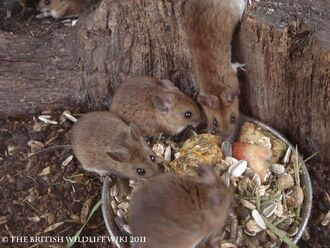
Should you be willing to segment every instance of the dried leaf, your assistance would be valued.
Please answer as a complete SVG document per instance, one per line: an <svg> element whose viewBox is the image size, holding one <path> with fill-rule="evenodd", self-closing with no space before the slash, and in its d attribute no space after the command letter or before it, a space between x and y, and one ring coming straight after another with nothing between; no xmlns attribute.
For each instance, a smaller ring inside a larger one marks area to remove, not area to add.
<svg viewBox="0 0 330 248"><path fill-rule="evenodd" d="M88 199L84 204L81 211L80 218L81 223L85 223L86 220L88 216L90 210L92 199Z"/></svg>
<svg viewBox="0 0 330 248"><path fill-rule="evenodd" d="M58 222L48 227L44 230L44 233L50 232L56 229L60 226L64 224L63 220L62 222Z"/></svg>

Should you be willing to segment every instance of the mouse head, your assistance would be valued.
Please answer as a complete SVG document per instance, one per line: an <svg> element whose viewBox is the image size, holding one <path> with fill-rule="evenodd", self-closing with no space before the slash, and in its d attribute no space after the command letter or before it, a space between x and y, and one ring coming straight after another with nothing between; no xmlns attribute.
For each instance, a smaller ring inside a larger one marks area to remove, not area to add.
<svg viewBox="0 0 330 248"><path fill-rule="evenodd" d="M200 124L201 120L201 114L200 110L195 102L191 98L187 96L178 89L171 81L167 80L162 80L161 82L165 89L156 95L151 97L152 103L156 110L162 118L164 122L164 126L168 127L169 133L174 134L180 133L184 129L188 126L196 127Z"/></svg>
<svg viewBox="0 0 330 248"><path fill-rule="evenodd" d="M38 8L40 11L47 10L48 10L53 1L54 0L40 0L38 4Z"/></svg>
<svg viewBox="0 0 330 248"><path fill-rule="evenodd" d="M122 149L113 151L108 151L106 152L110 159L117 163L121 165L118 168L118 174L127 177L135 179L142 179L151 177L160 174L159 160L154 153L149 147L141 135L137 127L132 122L129 126L130 131L128 136L123 138L123 145Z"/></svg>
<svg viewBox="0 0 330 248"><path fill-rule="evenodd" d="M214 134L218 134L224 138L231 138L235 130L238 121L239 115L239 107L238 100L239 90L228 90L223 92L220 97L212 94L208 94L202 93L198 95L197 100L201 105L205 113L207 119L208 125L208 131Z"/></svg>
<svg viewBox="0 0 330 248"><path fill-rule="evenodd" d="M205 209L221 209L222 212L229 208L232 200L232 196L230 190L226 187L222 181L216 173L214 167L212 166L201 165L197 168L197 172L199 177L199 181L202 186L204 186L201 195L205 198L201 200L205 203Z"/></svg>

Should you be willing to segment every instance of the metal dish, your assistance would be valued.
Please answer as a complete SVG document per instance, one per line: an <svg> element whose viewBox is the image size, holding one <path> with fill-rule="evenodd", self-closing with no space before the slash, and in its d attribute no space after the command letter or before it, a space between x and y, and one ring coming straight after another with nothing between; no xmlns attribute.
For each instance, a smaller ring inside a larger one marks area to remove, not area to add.
<svg viewBox="0 0 330 248"><path fill-rule="evenodd" d="M114 245L118 248L128 248L130 247L128 243L120 242L116 239L119 237L127 237L127 233L121 228L119 228L115 221L115 214L111 206L111 202L112 198L110 194L110 188L115 182L108 178L107 177L104 181L102 192L102 211L104 220L109 234L113 240ZM301 237L303 232L306 227L310 216L312 204L312 191L311 180L306 166L304 162L299 155L299 159L304 174L301 179L302 186L304 186L305 192L305 197L304 204L302 210L302 216L298 231L296 235L294 236L293 241L296 244ZM281 134L277 131L265 124L255 119L245 116L241 117L241 125L247 121L256 124L262 128L268 131L278 138L284 142L294 151L295 147Z"/></svg>

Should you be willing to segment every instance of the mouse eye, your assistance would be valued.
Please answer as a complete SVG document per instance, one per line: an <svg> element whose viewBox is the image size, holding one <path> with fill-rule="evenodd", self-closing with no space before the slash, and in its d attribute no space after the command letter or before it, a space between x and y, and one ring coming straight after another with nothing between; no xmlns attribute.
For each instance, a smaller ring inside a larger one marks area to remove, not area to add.
<svg viewBox="0 0 330 248"><path fill-rule="evenodd" d="M233 124L236 122L236 116L232 115L230 118L230 123Z"/></svg>
<svg viewBox="0 0 330 248"><path fill-rule="evenodd" d="M187 119L191 117L192 116L192 112L190 111L186 111L188 112L185 112L184 116L185 114L185 118L187 118Z"/></svg>
<svg viewBox="0 0 330 248"><path fill-rule="evenodd" d="M156 160L155 156L153 155L151 155L149 156L152 162L155 162Z"/></svg>
<svg viewBox="0 0 330 248"><path fill-rule="evenodd" d="M213 119L212 125L213 124L216 128L218 125L218 123L216 119Z"/></svg>
<svg viewBox="0 0 330 248"><path fill-rule="evenodd" d="M137 168L136 170L137 174L141 176L145 174L146 173L144 169L142 168Z"/></svg>
<svg viewBox="0 0 330 248"><path fill-rule="evenodd" d="M45 0L45 4L48 5L50 4L51 0Z"/></svg>

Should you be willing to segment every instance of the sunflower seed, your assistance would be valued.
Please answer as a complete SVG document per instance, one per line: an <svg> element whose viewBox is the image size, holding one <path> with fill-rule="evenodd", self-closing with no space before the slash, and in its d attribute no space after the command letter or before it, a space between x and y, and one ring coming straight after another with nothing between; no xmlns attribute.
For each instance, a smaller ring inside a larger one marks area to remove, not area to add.
<svg viewBox="0 0 330 248"><path fill-rule="evenodd" d="M240 199L240 202L242 205L243 206L251 210L257 209L256 208L256 206L252 203L247 200L244 199Z"/></svg>
<svg viewBox="0 0 330 248"><path fill-rule="evenodd" d="M277 203L275 202L270 202L269 204L264 207L262 211L262 215L268 218L269 217L273 215L277 209Z"/></svg>
<svg viewBox="0 0 330 248"><path fill-rule="evenodd" d="M232 146L230 142L228 141L224 141L221 146L221 149L225 157L232 157Z"/></svg>
<svg viewBox="0 0 330 248"><path fill-rule="evenodd" d="M73 155L71 155L65 159L62 163L62 166L65 167L72 161L73 157Z"/></svg>
<svg viewBox="0 0 330 248"><path fill-rule="evenodd" d="M233 176L234 177L238 177L242 175L245 171L247 167L247 161L243 160L241 160L237 162L231 166L228 170L229 175Z"/></svg>
<svg viewBox="0 0 330 248"><path fill-rule="evenodd" d="M279 164L272 164L270 168L273 173L280 175L284 173L285 171L285 167L283 165Z"/></svg>
<svg viewBox="0 0 330 248"><path fill-rule="evenodd" d="M266 228L266 227L265 223L262 218L258 211L257 210L253 210L252 212L252 216L255 221L259 227L261 227L264 231Z"/></svg>
<svg viewBox="0 0 330 248"><path fill-rule="evenodd" d="M258 174L254 174L254 175L252 179L256 184L257 186L261 186L261 180L259 175Z"/></svg>
<svg viewBox="0 0 330 248"><path fill-rule="evenodd" d="M164 157L165 161L171 161L171 148L172 147L168 146L167 147L165 150Z"/></svg>
<svg viewBox="0 0 330 248"><path fill-rule="evenodd" d="M230 176L228 172L226 172L222 174L221 179L226 186L229 187L230 183Z"/></svg>
<svg viewBox="0 0 330 248"><path fill-rule="evenodd" d="M51 116L45 115L41 115L37 118L42 121L46 124L51 124L56 125L59 124L55 121L48 119L52 117Z"/></svg>
<svg viewBox="0 0 330 248"><path fill-rule="evenodd" d="M73 116L72 115L70 111L69 110L65 110L63 113L64 116L69 120L75 123L76 121L77 123L77 119Z"/></svg>
<svg viewBox="0 0 330 248"><path fill-rule="evenodd" d="M290 147L289 146L283 158L283 163L286 164L288 163L290 159L291 151L292 151Z"/></svg>
<svg viewBox="0 0 330 248"><path fill-rule="evenodd" d="M118 194L118 186L115 184L114 184L110 191L110 195L113 197L117 196Z"/></svg>
<svg viewBox="0 0 330 248"><path fill-rule="evenodd" d="M238 162L238 160L232 157L228 157L230 156L226 157L225 158L225 162L226 162L230 165L232 165Z"/></svg>

